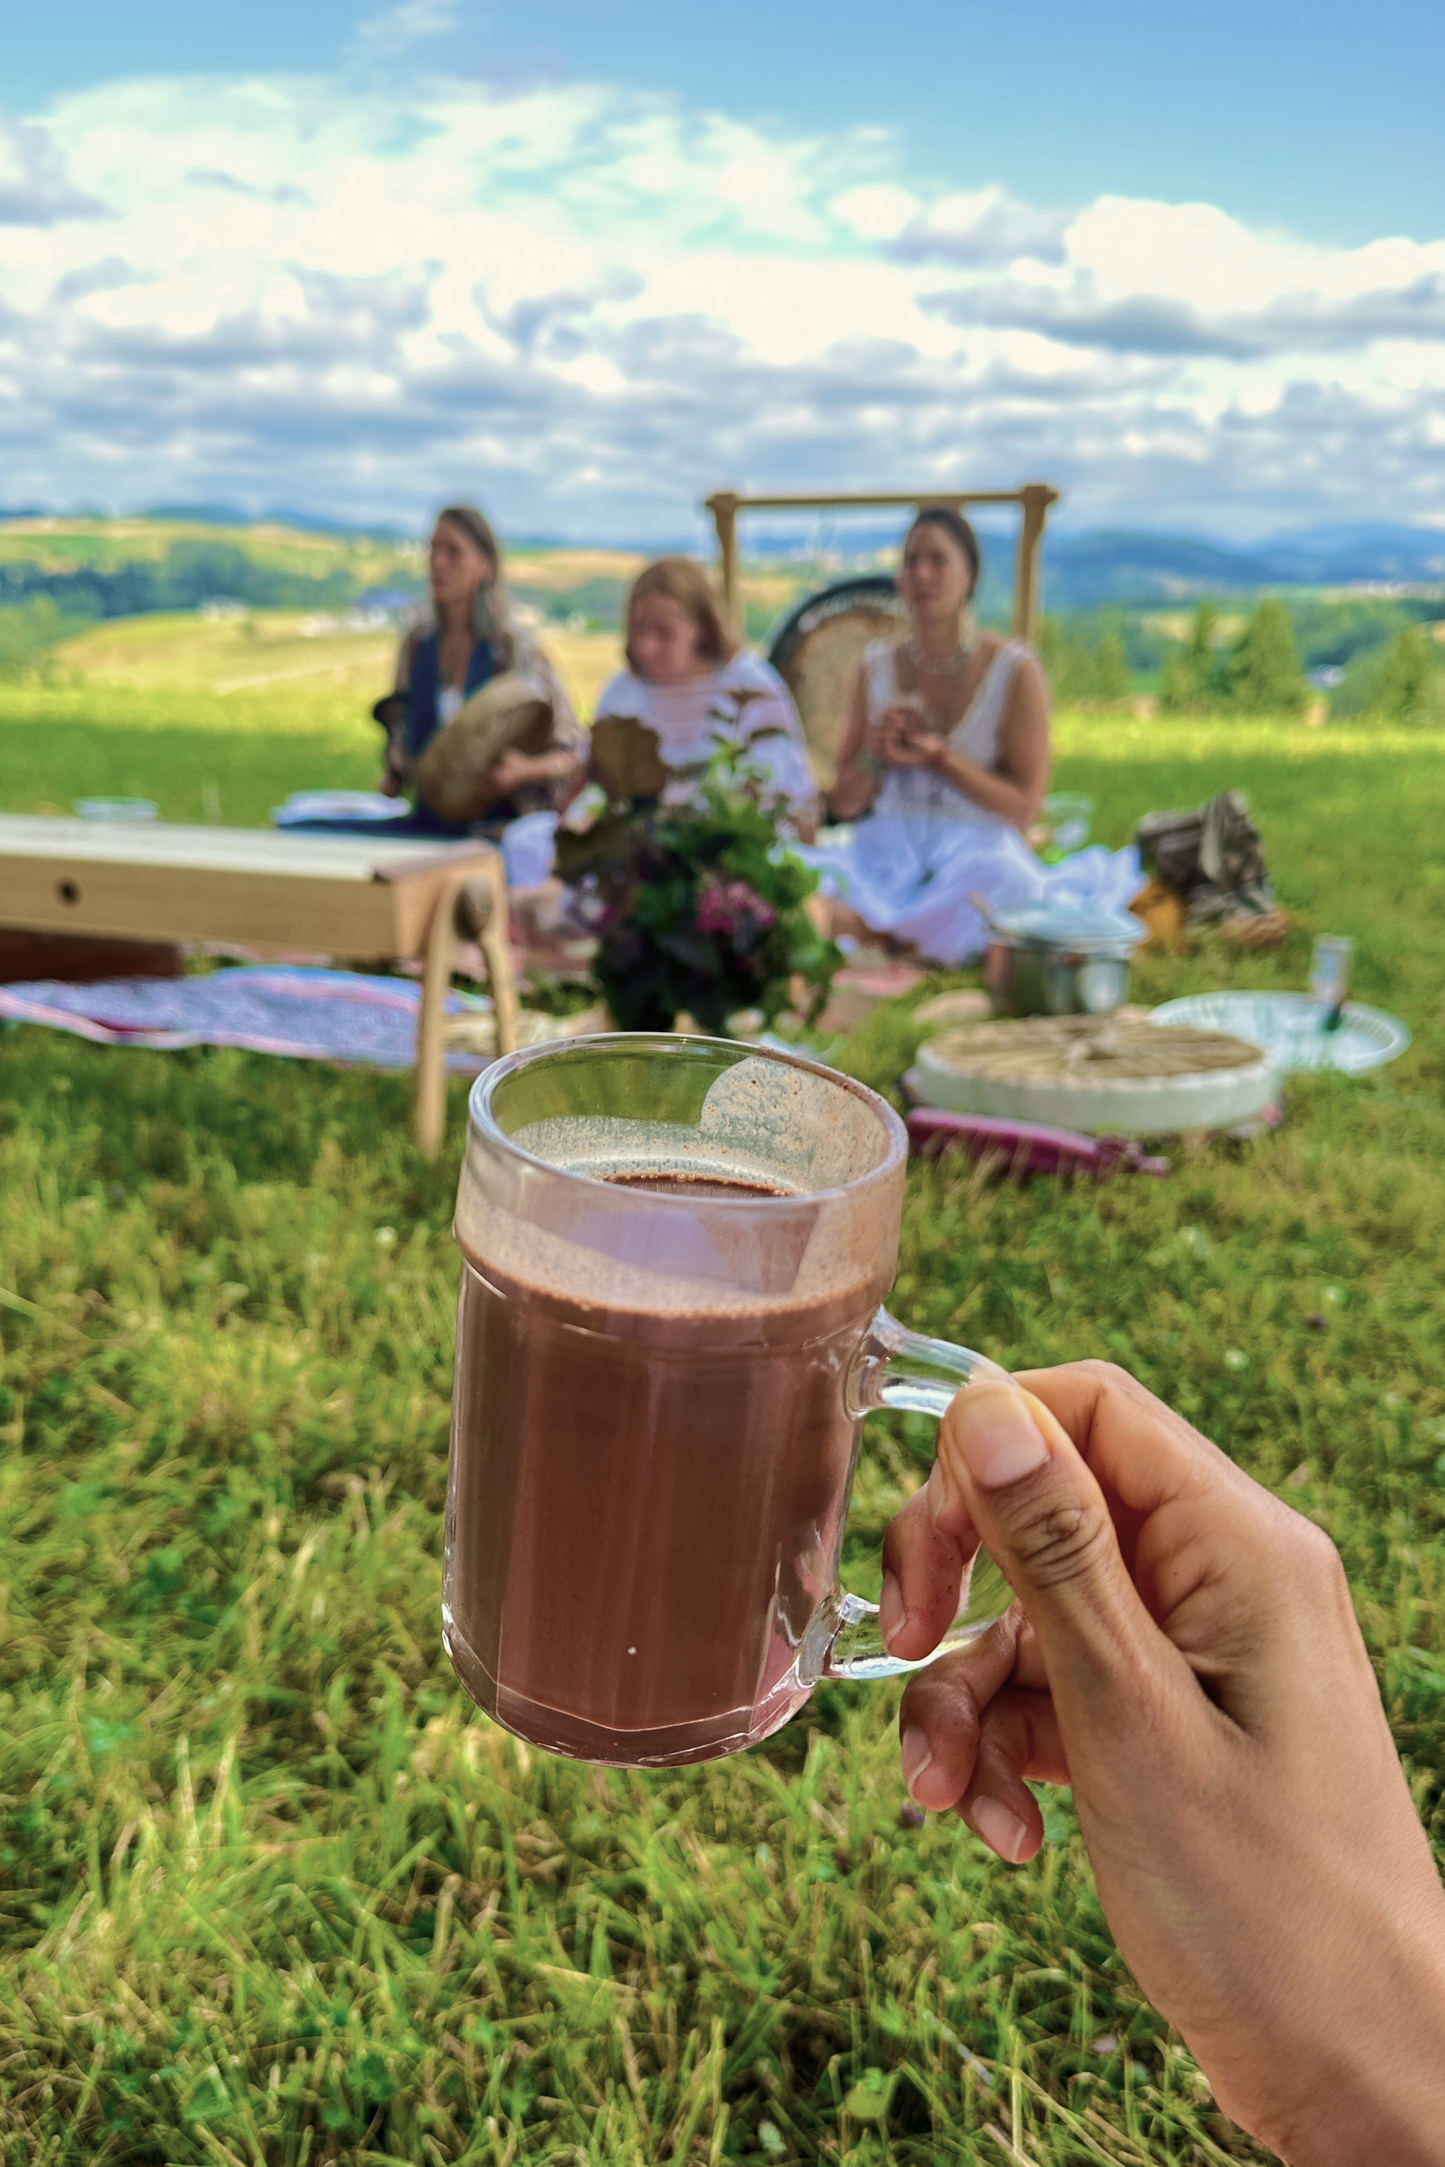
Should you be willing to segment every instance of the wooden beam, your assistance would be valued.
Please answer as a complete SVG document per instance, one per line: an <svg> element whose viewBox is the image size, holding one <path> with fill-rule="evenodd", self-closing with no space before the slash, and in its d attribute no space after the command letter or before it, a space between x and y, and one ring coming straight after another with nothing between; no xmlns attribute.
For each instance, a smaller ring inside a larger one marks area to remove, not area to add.
<svg viewBox="0 0 1445 2167"><path fill-rule="evenodd" d="M745 616L740 589L740 579L736 527L736 515L741 499L731 492L718 492L706 500L706 507L713 515L717 537L725 620L734 637L741 639L745 632Z"/></svg>
<svg viewBox="0 0 1445 2167"><path fill-rule="evenodd" d="M1014 603L1012 629L1015 637L1036 644L1042 597L1039 570L1039 554L1049 507L1058 501L1058 492L1041 482L1025 486L1019 493L1023 513L1016 553Z"/></svg>
<svg viewBox="0 0 1445 2167"><path fill-rule="evenodd" d="M925 489L899 493L794 494L742 496L734 493L720 493L706 500L706 508L713 511L721 505L734 515L738 509L806 509L892 507L934 503L952 506L967 504L1016 504L1024 501L1023 491L981 491L959 492Z"/></svg>

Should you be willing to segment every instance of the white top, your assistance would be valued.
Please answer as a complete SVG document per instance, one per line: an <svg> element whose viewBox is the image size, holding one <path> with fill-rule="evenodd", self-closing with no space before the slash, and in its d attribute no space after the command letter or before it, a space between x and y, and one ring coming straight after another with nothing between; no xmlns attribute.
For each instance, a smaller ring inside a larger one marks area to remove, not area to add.
<svg viewBox="0 0 1445 2167"><path fill-rule="evenodd" d="M462 688L439 683L435 702L438 728L444 728L459 714L468 696Z"/></svg>
<svg viewBox="0 0 1445 2167"><path fill-rule="evenodd" d="M957 755L991 772L997 772L1002 725L1017 668L1030 652L1024 642L1009 639L1000 648L986 670L964 714L948 735L949 745ZM976 824L1011 825L977 804L945 778L927 768L907 768L888 765L872 809L879 816L927 816ZM870 643L864 651L869 727L876 727L887 707L909 698L898 685L896 664L899 642L890 636Z"/></svg>
<svg viewBox="0 0 1445 2167"><path fill-rule="evenodd" d="M606 715L634 718L657 733L661 758L670 769L705 763L721 737L734 744L745 744L751 735L765 729L783 734L762 738L750 751L749 764L763 774L772 790L786 801L794 818L812 817L816 812L818 791L800 719L788 689L777 672L756 655L742 651L711 675L674 687L653 686L625 669L608 682L597 705L597 720ZM695 793L695 778L680 775L663 793L667 803L686 803Z"/></svg>

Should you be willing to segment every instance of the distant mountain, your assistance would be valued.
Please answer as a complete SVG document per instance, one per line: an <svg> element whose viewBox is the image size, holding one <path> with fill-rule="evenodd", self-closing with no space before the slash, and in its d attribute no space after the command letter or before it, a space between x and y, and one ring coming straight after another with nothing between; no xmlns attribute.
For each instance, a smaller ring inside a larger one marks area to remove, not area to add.
<svg viewBox="0 0 1445 2167"><path fill-rule="evenodd" d="M1445 586L1445 530L1362 524L1316 528L1278 536L1247 550L1180 536L1135 532L1049 533L1045 542L1045 593L1050 610L1190 601L1199 597L1243 594L1272 587L1349 585L1378 582Z"/></svg>
<svg viewBox="0 0 1445 2167"><path fill-rule="evenodd" d="M1189 604L1202 597L1235 598L1272 588L1339 587L1380 583L1445 588L1445 529L1356 521L1284 531L1245 548L1194 536L1133 529L1073 531L1066 524L1049 528L1044 547L1044 605L1052 612L1119 606L1132 609ZM832 560L841 574L859 567L874 553L895 547L908 518L902 510L894 516L811 514L796 518L760 513L744 526L743 547L749 558L809 558L816 565ZM219 530L245 549L247 527L279 526L341 542L367 540L394 548L404 535L382 523L355 524L291 508L274 507L257 520L232 505L176 503L156 506L141 517ZM1014 529L1000 513L985 510L977 525L984 546L985 576L980 601L986 615L1007 615L1011 599ZM559 546L557 537L506 535L512 550ZM0 510L0 529L8 519L37 516L39 508ZM110 615L120 599L95 597L88 605ZM698 531L691 546L710 555L712 539ZM131 600L129 607L158 607L160 603Z"/></svg>
<svg viewBox="0 0 1445 2167"><path fill-rule="evenodd" d="M1106 604L1164 603L1257 588L1278 577L1266 556L1188 537L1146 533L1103 531L1083 534L1045 533L1044 580L1047 605L1051 610L1093 607Z"/></svg>
<svg viewBox="0 0 1445 2167"><path fill-rule="evenodd" d="M284 507L271 507L255 515L228 504L176 503L150 506L140 516L158 521L188 524L249 528L258 526L279 527L298 532L370 539L393 544L409 538L405 528L376 523L360 523Z"/></svg>
<svg viewBox="0 0 1445 2167"><path fill-rule="evenodd" d="M1431 583L1445 581L1445 530L1370 523L1356 523L1314 528L1275 537L1263 548L1283 578L1291 572L1302 582L1328 584L1378 580Z"/></svg>

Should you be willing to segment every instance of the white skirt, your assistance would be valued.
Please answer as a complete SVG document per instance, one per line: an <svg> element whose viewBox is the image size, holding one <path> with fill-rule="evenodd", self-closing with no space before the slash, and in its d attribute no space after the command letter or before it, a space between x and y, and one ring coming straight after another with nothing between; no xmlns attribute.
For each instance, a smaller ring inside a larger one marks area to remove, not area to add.
<svg viewBox="0 0 1445 2167"><path fill-rule="evenodd" d="M968 898L976 892L994 912L1048 901L1101 909L1123 909L1144 883L1141 862L1133 844L1117 852L1095 844L1051 866L1042 863L1015 829L999 821L917 813L891 814L873 814L814 847L791 846L823 875L823 890L845 902L874 931L913 945L927 959L953 968L980 955L989 943L985 923Z"/></svg>

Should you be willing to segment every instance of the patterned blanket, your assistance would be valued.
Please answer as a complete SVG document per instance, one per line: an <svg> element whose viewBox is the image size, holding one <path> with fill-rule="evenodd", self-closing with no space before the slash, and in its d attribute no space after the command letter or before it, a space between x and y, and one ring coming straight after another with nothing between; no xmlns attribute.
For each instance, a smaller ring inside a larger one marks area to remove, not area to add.
<svg viewBox="0 0 1445 2167"><path fill-rule="evenodd" d="M256 966L219 969L207 975L170 980L128 979L81 984L47 981L0 985L0 1018L63 1029L101 1044L132 1045L168 1050L201 1044L238 1047L280 1056L405 1069L413 1065L420 986L410 980L312 968ZM490 1014L490 1000L449 991L445 1006L451 1015ZM448 1053L449 1069L474 1075L488 1064L480 1054L454 1049Z"/></svg>

